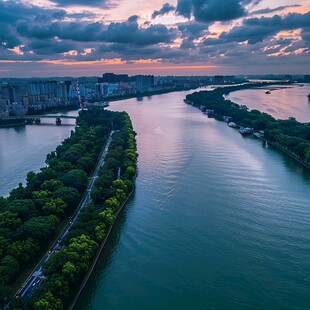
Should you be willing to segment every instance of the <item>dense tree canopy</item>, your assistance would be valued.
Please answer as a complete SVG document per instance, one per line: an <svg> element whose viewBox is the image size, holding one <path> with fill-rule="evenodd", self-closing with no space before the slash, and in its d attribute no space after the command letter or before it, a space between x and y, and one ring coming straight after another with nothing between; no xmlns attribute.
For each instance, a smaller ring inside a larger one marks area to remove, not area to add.
<svg viewBox="0 0 310 310"><path fill-rule="evenodd" d="M113 122L114 129L118 129L113 135L107 156L104 164L99 171L99 176L96 180L93 190L91 194L92 202L81 210L78 218L71 227L65 239L65 246L57 253L52 254L50 259L43 265L44 274L47 278L35 292L31 301L31 306L35 309L42 306L49 307L49 301L60 302L60 309L64 308L75 291L74 287L80 283L79 279L83 277L88 269L99 245L106 236L108 230L115 221L117 213L133 189L133 183L136 172L136 165L137 159L135 135L132 128L131 122L127 114L123 113L116 113ZM83 112L83 117L78 119L78 124L85 126L90 122L96 126L94 131L105 135L109 134L108 127L101 127L100 124L103 120L104 113L99 113L93 114L91 110L90 113ZM67 172L61 179L64 185L77 187L73 177L71 178L72 174L76 174L76 170ZM64 189L55 191L60 198L67 203L70 201L72 192L67 198ZM88 157L84 156L75 163L83 166L84 162L92 161L94 157ZM59 147L56 152L65 152L64 147ZM54 161L52 154L48 161ZM118 178L118 172L119 168L121 172L120 178ZM90 145L87 140L84 145Z"/></svg>
<svg viewBox="0 0 310 310"><path fill-rule="evenodd" d="M112 127L116 130L121 130L115 137L127 136L126 120L127 116L123 113L98 110L80 111L75 130L54 151L47 155L46 162L47 166L43 168L37 173L29 172L26 179L26 185L19 184L17 188L12 190L7 198L0 197L0 305L4 298L12 298L12 287L20 274L27 268L34 264L40 255L47 250L47 246L55 237L56 232L63 220L68 220L78 205L88 182L88 177L95 168L100 153L107 140ZM61 309L63 299L68 298L68 282L74 275L81 270L85 271L89 265L94 251L98 247L96 236L95 227L103 224L99 213L103 210L98 208L90 206L81 211L81 221L77 222L74 229L68 235L68 255L72 261L66 259L57 261L61 264L58 275L50 265L51 277L45 281L42 290L43 294L31 307L38 309L55 309L56 305ZM101 207L104 207L105 198L101 197L103 192L112 195L115 191L111 186L113 180L115 180L118 167L122 166L123 158L122 152L127 140L121 137L121 142L113 147L114 155L109 155L110 166L101 168L100 186L96 188ZM70 243L81 246L77 240L81 240L83 234L85 239L83 243L93 249L80 257L84 262L74 261L74 252L78 249ZM110 169L113 165L114 169Z"/></svg>

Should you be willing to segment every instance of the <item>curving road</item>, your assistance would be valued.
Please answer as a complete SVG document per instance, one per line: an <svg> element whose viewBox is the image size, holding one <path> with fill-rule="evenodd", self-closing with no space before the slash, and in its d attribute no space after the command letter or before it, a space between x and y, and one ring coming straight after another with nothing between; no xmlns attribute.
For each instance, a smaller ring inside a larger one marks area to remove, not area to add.
<svg viewBox="0 0 310 310"><path fill-rule="evenodd" d="M59 235L56 241L46 253L26 280L21 286L14 296L19 297L24 299L28 299L32 293L40 284L45 278L43 272L42 267L46 261L48 261L53 252L58 252L63 246L63 239L67 234L70 228L76 220L82 208L87 205L90 200L90 194L100 169L104 163L106 155L108 151L109 146L112 140L112 135L116 131L112 130L106 143L100 155L98 163L94 172L91 178L91 180L79 205L72 217L69 223L67 224Z"/></svg>

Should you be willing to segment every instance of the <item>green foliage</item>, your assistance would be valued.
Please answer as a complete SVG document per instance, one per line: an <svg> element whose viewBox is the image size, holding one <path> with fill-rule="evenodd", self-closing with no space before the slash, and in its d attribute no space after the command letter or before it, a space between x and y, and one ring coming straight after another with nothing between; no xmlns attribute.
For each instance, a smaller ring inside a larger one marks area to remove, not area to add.
<svg viewBox="0 0 310 310"><path fill-rule="evenodd" d="M115 220L115 210L113 208L109 207L108 206L105 210L98 214L102 217L104 223L109 226L113 224Z"/></svg>
<svg viewBox="0 0 310 310"><path fill-rule="evenodd" d="M75 169L66 173L61 179L62 182L67 186L69 186L75 188L79 191L83 191L85 188L87 184L87 173L84 171L80 169Z"/></svg>
<svg viewBox="0 0 310 310"><path fill-rule="evenodd" d="M61 310L63 309L63 305L61 299L57 298L55 298L53 294L49 291L44 294L43 298L39 300L34 303L33 308L35 310Z"/></svg>
<svg viewBox="0 0 310 310"><path fill-rule="evenodd" d="M119 208L120 204L119 200L115 197L112 197L108 199L105 202L105 204L108 209L117 210Z"/></svg>
<svg viewBox="0 0 310 310"><path fill-rule="evenodd" d="M86 271L90 263L94 250L99 246L96 242L86 235L83 234L79 236L71 239L69 243L69 244L65 250L65 252L67 259L71 262L72 266L77 270L75 271L82 271L82 270Z"/></svg>
<svg viewBox="0 0 310 310"><path fill-rule="evenodd" d="M71 288L78 283L89 267L99 243L104 239L107 229L115 221L116 213L125 200L127 196L133 189L133 179L135 175L137 158L135 136L128 114L123 113L106 111L94 109L80 112L75 131L57 147L55 152L48 154L46 160L48 167L44 167L38 173L28 172L25 188L21 183L16 189L12 190L8 198L0 197L0 304L8 296L13 293L12 285L24 268L29 268L34 261L42 252L46 244L51 241L60 222L71 214L78 205L82 194L87 184L89 175L94 169L103 146L107 140L112 126L115 131L104 166L100 170L99 176L96 180L91 196L93 202L81 210L77 221L73 224L64 241L64 247L57 253L53 253L43 267L43 271L46 278L34 292L29 306L33 309L61 309L67 304ZM127 172L128 166L132 168L130 178ZM119 167L121 170L121 178L117 180ZM23 306L15 304L17 308Z"/></svg>
<svg viewBox="0 0 310 310"><path fill-rule="evenodd" d="M33 239L29 238L26 240L19 240L12 243L9 247L7 252L12 256L18 261L21 263L26 264L30 262L34 257L35 253L37 253L39 249L39 244L35 243Z"/></svg>
<svg viewBox="0 0 310 310"><path fill-rule="evenodd" d="M223 119L224 114L234 118L235 122L245 127L251 127L258 131L259 130L264 130L264 135L267 140L274 143L275 145L291 154L295 158L302 161L307 164L310 164L310 157L308 154L308 150L310 147L310 123L300 123L291 117L286 120L277 120L266 113L262 113L257 110L250 110L245 106L240 106L228 100L224 99L223 95L227 95L232 91L254 87L258 85L247 84L245 85L235 86L215 89L214 91L210 92L211 91L196 92L186 97L186 99L192 101L195 106L204 106L208 109L215 110L215 119ZM259 86L264 86L264 84L260 84Z"/></svg>
<svg viewBox="0 0 310 310"><path fill-rule="evenodd" d="M59 219L54 215L50 215L48 216L44 216L34 217L24 223L21 228L22 233L26 236L32 238L41 242L45 241L47 237L49 237L55 232L58 222L59 224Z"/></svg>
<svg viewBox="0 0 310 310"><path fill-rule="evenodd" d="M57 198L51 200L44 205L42 209L45 214L48 215L56 215L60 217L63 216L68 206L61 198Z"/></svg>

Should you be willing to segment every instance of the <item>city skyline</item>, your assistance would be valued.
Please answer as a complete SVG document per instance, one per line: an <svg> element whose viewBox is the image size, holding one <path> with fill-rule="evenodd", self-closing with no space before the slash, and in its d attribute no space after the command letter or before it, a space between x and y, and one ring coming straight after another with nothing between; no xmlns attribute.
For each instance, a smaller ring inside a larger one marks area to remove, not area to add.
<svg viewBox="0 0 310 310"><path fill-rule="evenodd" d="M288 0L284 1L258 0L191 0L157 1L150 3L145 0L133 3L116 0L97 0L87 3L81 0L73 0L33 1L23 0L19 2L0 0L1 49L0 54L0 77L92 76L99 75L104 71L129 74L180 75L251 74L307 74L310 70L310 4L306 1Z"/></svg>

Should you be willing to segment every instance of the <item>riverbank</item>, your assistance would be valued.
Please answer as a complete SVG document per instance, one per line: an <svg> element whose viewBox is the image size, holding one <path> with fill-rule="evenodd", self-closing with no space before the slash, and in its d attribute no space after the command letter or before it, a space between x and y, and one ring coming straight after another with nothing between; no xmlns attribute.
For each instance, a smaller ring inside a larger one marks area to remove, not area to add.
<svg viewBox="0 0 310 310"><path fill-rule="evenodd" d="M42 267L45 279L35 291L29 302L32 307L36 307L45 302L52 306L52 300L57 300L60 308L68 308L76 295L76 290L80 288L79 283L87 280L96 261L108 237L117 216L134 189L134 179L136 172L136 163L137 157L134 133L129 117L124 113L119 113L95 109L88 112L84 111L80 116L84 116L83 122L91 121L95 125L94 129L99 132L105 128L99 128L107 121L102 119L102 115L113 115L115 119L107 123L113 124L114 132L109 147L104 147L105 158L100 160L100 165L96 169L96 177L91 182L93 186L86 192L89 200L73 219L65 233L56 252L51 255L49 259ZM61 281L66 288L66 293L59 292L57 281Z"/></svg>
<svg viewBox="0 0 310 310"><path fill-rule="evenodd" d="M115 224L115 221L109 228L107 232L106 236L101 244L99 249L82 283L74 299L70 305L68 309L73 310L81 294L91 275L92 274L95 267L106 243ZM131 192L130 192L125 201L124 201L119 209L116 214L115 220L117 219L119 214L123 209L131 197L135 190L135 185L133 189ZM134 182L135 181L137 174L136 174L134 178Z"/></svg>
<svg viewBox="0 0 310 310"><path fill-rule="evenodd" d="M294 159L303 164L305 167L310 168L310 123L299 123L296 119L291 117L286 120L278 120L267 114L254 109L250 111L246 105L239 105L231 101L224 98L231 92L245 89L270 86L272 83L256 83L254 84L248 84L234 87L218 88L211 92L207 92L203 91L194 93L186 96L186 102L203 110L212 111L212 116L219 120L229 119L229 122L234 122L243 127L251 128L255 131L263 132L264 138L280 150L284 151Z"/></svg>
<svg viewBox="0 0 310 310"><path fill-rule="evenodd" d="M117 101L129 99L134 98L140 98L152 96L157 95L166 94L175 92L193 90L198 88L196 87L189 88L187 87L176 87L178 88L173 88L169 89L154 91L142 92L129 95L116 96L106 97L102 99L108 102L111 101ZM200 87L206 86L208 85L203 85Z"/></svg>
<svg viewBox="0 0 310 310"><path fill-rule="evenodd" d="M298 158L295 156L290 152L284 149L284 148L277 144L265 138L264 137L264 136L257 135L253 135L257 138L271 145L278 150L284 153L296 161L303 166L309 169L310 169L310 165L309 165L302 161Z"/></svg>
<svg viewBox="0 0 310 310"><path fill-rule="evenodd" d="M225 124L208 118L196 109L182 102L187 93L181 92L157 96L142 103L134 99L111 103L109 109L116 111L126 111L131 117L137 136L139 157L138 166L139 173L134 195L120 214L97 264L74 309L111 310L135 309L164 310L208 309L277 308L306 308L308 299L309 260L307 256L309 241L309 198L310 172L279 151L262 147L262 143L252 138L244 138ZM288 286L291 293L287 294Z"/></svg>

